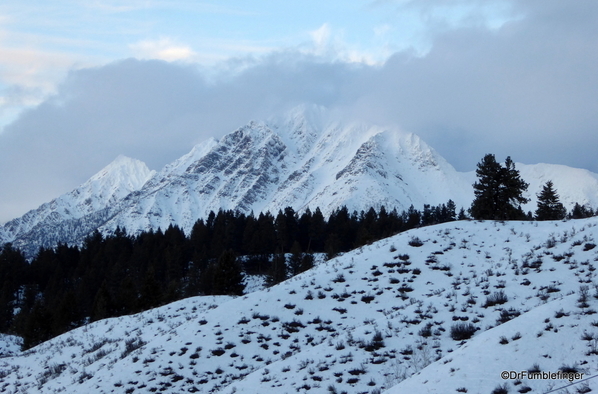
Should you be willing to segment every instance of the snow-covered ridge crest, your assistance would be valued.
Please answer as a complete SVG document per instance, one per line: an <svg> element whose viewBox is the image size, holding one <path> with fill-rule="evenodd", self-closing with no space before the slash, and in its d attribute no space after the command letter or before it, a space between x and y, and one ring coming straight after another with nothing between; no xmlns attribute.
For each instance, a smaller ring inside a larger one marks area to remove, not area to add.
<svg viewBox="0 0 598 394"><path fill-rule="evenodd" d="M132 192L140 189L155 172L149 170L144 162L120 155L113 161L80 186L72 191L62 195L51 201L42 205L38 208L30 211L21 217L12 220L4 224L2 228L5 234L4 242L11 242L21 235L48 224L54 224L67 220L78 219L104 209L117 203Z"/></svg>
<svg viewBox="0 0 598 394"><path fill-rule="evenodd" d="M149 170L146 164L141 161L127 157L123 155L119 155L118 157L83 184L80 188L76 189L81 195L85 192L93 193L95 195L90 196L92 204L96 204L95 209L100 209L107 203L113 202L126 196L132 191L139 190L155 172Z"/></svg>

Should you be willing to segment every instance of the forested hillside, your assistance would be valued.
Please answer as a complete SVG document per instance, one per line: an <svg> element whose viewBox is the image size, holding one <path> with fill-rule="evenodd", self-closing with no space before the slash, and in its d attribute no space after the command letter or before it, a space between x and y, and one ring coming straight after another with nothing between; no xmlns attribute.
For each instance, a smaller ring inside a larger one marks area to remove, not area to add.
<svg viewBox="0 0 598 394"><path fill-rule="evenodd" d="M451 200L446 204L433 207L426 205L422 212L412 207L407 212L385 211L350 212L344 207L337 210L326 220L319 209L298 214L290 207L274 216L267 212L254 216L231 211L220 211L196 222L190 234L186 234L176 225L163 230L144 232L136 236L127 235L126 229L119 229L112 235L104 237L98 232L86 239L82 247L61 245L51 249L41 249L31 262L27 262L22 253L7 243L0 252L0 332L14 333L23 337L24 347L28 348L88 322L142 311L190 296L201 295L242 295L244 276L263 275L270 286L313 267L313 253L325 253L327 258L403 231L420 226L457 220L456 206Z"/></svg>

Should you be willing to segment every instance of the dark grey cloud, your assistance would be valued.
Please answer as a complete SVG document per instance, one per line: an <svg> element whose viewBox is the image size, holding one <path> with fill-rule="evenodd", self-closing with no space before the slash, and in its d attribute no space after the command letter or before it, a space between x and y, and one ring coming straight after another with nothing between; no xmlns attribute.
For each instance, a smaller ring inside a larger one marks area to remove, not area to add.
<svg viewBox="0 0 598 394"><path fill-rule="evenodd" d="M494 153L499 157L512 156L514 160L526 163L547 162L586 168L598 172L594 147L598 142L598 78L595 68L598 63L598 4L593 0L518 0L513 8L520 17L493 31L480 26L449 30L437 36L429 53L420 58L404 52L395 54L382 66L368 66L339 62L330 62L295 51L279 52L258 60L236 59L237 72L208 77L195 66L152 61L124 60L101 67L72 72L51 99L23 114L0 135L0 199L3 203L0 220L5 220L73 188L120 154L142 159L155 170L190 150L193 144L212 136L218 137L254 119L261 119L302 102L312 102L332 108L348 117L380 124L394 124L421 136L459 170L472 170L485 153Z"/></svg>

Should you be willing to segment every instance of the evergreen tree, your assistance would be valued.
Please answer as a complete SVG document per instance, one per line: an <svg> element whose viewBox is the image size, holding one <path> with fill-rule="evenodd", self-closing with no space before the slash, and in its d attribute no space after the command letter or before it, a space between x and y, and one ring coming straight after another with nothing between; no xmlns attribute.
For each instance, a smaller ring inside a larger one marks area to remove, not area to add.
<svg viewBox="0 0 598 394"><path fill-rule="evenodd" d="M270 271L267 280L267 285L272 286L277 284L287 279L287 275L286 258L282 252L274 254L272 263L270 267Z"/></svg>
<svg viewBox="0 0 598 394"><path fill-rule="evenodd" d="M8 331L11 326L13 322L13 312L15 307L14 303L15 299L15 293L10 291L11 285L6 281L0 289L0 332L4 333Z"/></svg>
<svg viewBox="0 0 598 394"><path fill-rule="evenodd" d="M306 247L307 252L316 251L323 251L326 239L326 221L320 209L317 207L311 218L309 225L308 233L309 237L308 245Z"/></svg>
<svg viewBox="0 0 598 394"><path fill-rule="evenodd" d="M212 293L215 295L242 295L244 289L242 269L236 258L234 251L230 250L225 250L220 256L214 268L213 277L213 286Z"/></svg>
<svg viewBox="0 0 598 394"><path fill-rule="evenodd" d="M548 181L543 187L542 191L538 194L537 209L535 212L535 216L536 220L561 220L565 218L566 214L566 210L560 201L558 195L554 189L552 181Z"/></svg>
<svg viewBox="0 0 598 394"><path fill-rule="evenodd" d="M470 209L470 213L474 219L489 220L513 220L525 218L525 214L521 209L520 205L530 201L522 195L528 189L528 184L521 179L519 173L510 157L507 157L504 166L500 165L496 160L493 154L487 154L477 166L476 174L479 180L473 185L474 189L475 198Z"/></svg>
<svg viewBox="0 0 598 394"><path fill-rule="evenodd" d="M142 283L140 290L140 295L138 301L138 306L139 310L146 310L159 305L161 299L163 298L161 288L156 278L155 270L152 264L146 272L144 277Z"/></svg>
<svg viewBox="0 0 598 394"><path fill-rule="evenodd" d="M594 212L591 207L587 207L586 205L580 205L579 203L575 203L575 205L569 215L569 218L573 219L577 219L586 218L594 216Z"/></svg>
<svg viewBox="0 0 598 394"><path fill-rule="evenodd" d="M94 300L94 302L91 316L91 320L95 321L107 318L114 316L114 304L106 283L106 281L104 281L98 291Z"/></svg>
<svg viewBox="0 0 598 394"><path fill-rule="evenodd" d="M415 209L415 208L412 203L406 212L404 212L404 217L405 217L404 221L407 229L412 229L418 227L421 223L421 212Z"/></svg>
<svg viewBox="0 0 598 394"><path fill-rule="evenodd" d="M53 325L52 336L56 336L80 326L82 318L79 313L78 303L73 291L68 289L58 300L60 300L58 306L51 311L53 317L52 322Z"/></svg>
<svg viewBox="0 0 598 394"><path fill-rule="evenodd" d="M314 258L313 254L309 253L303 253L300 266L299 273L304 272L314 267Z"/></svg>
<svg viewBox="0 0 598 394"><path fill-rule="evenodd" d="M302 272L301 267L303 255L301 247L298 241L295 241L291 249L291 254L289 262L289 266L290 276L294 276Z"/></svg>
<svg viewBox="0 0 598 394"><path fill-rule="evenodd" d="M326 260L329 260L337 256L340 251L341 247L341 242L338 235L335 233L330 233L326 241L325 246Z"/></svg>
<svg viewBox="0 0 598 394"><path fill-rule="evenodd" d="M33 307L30 314L28 314L25 322L25 326L22 332L23 344L23 350L26 350L39 344L51 338L52 326L52 316L46 307L43 300L38 300Z"/></svg>
<svg viewBox="0 0 598 394"><path fill-rule="evenodd" d="M461 207L461 208L458 215L457 220L467 220L468 218L466 213L463 207Z"/></svg>
<svg viewBox="0 0 598 394"><path fill-rule="evenodd" d="M423 211L421 217L421 225L426 226L437 223L435 215L436 216L431 208L430 204L424 204Z"/></svg>
<svg viewBox="0 0 598 394"><path fill-rule="evenodd" d="M446 214L445 221L453 221L457 220L456 206L455 202L451 199L449 199L446 205Z"/></svg>

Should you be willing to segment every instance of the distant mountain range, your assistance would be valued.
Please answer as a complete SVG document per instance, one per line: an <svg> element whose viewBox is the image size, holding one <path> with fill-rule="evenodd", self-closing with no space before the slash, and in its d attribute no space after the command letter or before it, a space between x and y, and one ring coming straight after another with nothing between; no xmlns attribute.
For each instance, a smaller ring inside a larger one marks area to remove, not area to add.
<svg viewBox="0 0 598 394"><path fill-rule="evenodd" d="M468 207L472 202L475 172L459 173L443 158L416 135L395 129L356 123L344 123L336 120L322 107L302 105L283 115L261 122L253 121L218 140L210 139L197 145L187 154L157 172L151 171L140 161L121 156L79 187L0 227L0 243L10 242L31 255L42 246L52 246L60 242L77 243L96 229L104 233L112 233L119 225L131 234L176 224L188 232L196 220L220 209L238 210L246 213L270 211L274 213L290 205L297 211L319 207L325 216L344 205L351 211L367 210L371 207L404 210L411 205L420 210L424 204L438 205L452 199L458 207ZM574 203L598 205L598 175L585 170L558 165L542 164L530 165L516 164L523 179L530 183L529 196L532 200L524 210L535 210L535 196L546 181L552 180L564 204L570 209Z"/></svg>

